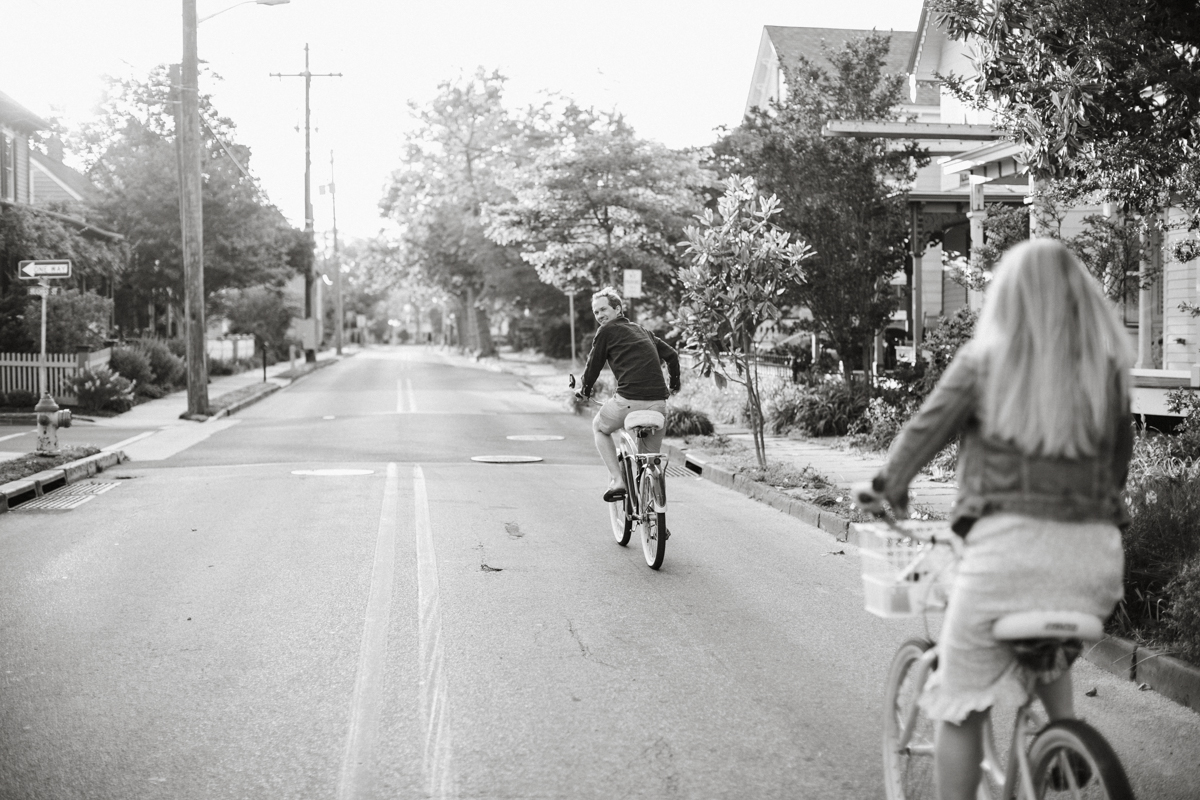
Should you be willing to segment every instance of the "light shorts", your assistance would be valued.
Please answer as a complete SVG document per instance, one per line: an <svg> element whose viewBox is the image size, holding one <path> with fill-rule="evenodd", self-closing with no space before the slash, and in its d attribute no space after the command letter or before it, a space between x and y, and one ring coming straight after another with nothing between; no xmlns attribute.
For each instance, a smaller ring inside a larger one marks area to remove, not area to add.
<svg viewBox="0 0 1200 800"><path fill-rule="evenodd" d="M595 417L594 427L602 433L611 434L623 427L626 418L631 411L646 410L660 411L665 417L667 410L666 400L628 400L615 394L602 404Z"/></svg>
<svg viewBox="0 0 1200 800"><path fill-rule="evenodd" d="M966 537L963 557L952 586L947 611L938 642L938 665L921 698L921 706L930 718L960 724L971 711L983 711L993 706L1002 694L1009 697L1006 682L1021 680L1011 648L993 639L991 628L996 619L1011 613L1036 610L1077 611L1107 618L1122 596L1124 555L1119 528L1108 522L1059 522L1007 513L980 518Z"/></svg>

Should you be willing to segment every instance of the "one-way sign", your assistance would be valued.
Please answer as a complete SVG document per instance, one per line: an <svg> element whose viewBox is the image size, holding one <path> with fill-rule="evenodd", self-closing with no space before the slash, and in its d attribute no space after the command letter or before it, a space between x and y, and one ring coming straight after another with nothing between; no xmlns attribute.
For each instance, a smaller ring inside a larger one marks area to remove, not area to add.
<svg viewBox="0 0 1200 800"><path fill-rule="evenodd" d="M67 278L71 276L71 260L30 260L28 261L20 261L18 273L20 278L25 279L58 278Z"/></svg>

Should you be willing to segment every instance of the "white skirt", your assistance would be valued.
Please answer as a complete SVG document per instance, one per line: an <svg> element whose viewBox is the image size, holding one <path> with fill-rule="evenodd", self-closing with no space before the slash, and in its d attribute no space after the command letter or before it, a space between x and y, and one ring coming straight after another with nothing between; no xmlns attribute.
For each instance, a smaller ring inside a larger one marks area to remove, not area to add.
<svg viewBox="0 0 1200 800"><path fill-rule="evenodd" d="M1007 614L1035 610L1077 611L1107 618L1122 597L1124 555L1119 528L1108 522L1059 522L1007 513L980 518L966 537L963 558L952 586L947 611L937 646L939 663L921 698L921 706L931 719L960 723L972 711L982 711L994 706L1005 682L1023 680L1010 647L995 640L990 631L995 620Z"/></svg>

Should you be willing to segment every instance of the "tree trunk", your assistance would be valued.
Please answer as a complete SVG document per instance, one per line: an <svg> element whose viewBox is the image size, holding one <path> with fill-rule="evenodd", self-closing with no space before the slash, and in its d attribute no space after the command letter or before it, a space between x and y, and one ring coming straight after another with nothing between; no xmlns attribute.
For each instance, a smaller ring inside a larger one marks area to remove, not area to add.
<svg viewBox="0 0 1200 800"><path fill-rule="evenodd" d="M766 469L764 422L761 405L761 398L759 393L757 363L753 350L752 337L747 334L743 334L742 341L742 351L746 359L746 386L750 416L750 426L755 449L755 455L761 469Z"/></svg>
<svg viewBox="0 0 1200 800"><path fill-rule="evenodd" d="M494 357L496 353L495 345L490 332L490 321L486 308L479 307L473 309L473 313L479 346L478 353L480 357Z"/></svg>

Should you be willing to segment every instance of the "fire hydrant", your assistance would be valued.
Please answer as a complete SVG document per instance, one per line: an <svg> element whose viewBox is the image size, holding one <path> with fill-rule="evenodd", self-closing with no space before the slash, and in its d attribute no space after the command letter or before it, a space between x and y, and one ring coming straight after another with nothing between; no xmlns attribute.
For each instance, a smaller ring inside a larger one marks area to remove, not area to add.
<svg viewBox="0 0 1200 800"><path fill-rule="evenodd" d="M71 427L71 413L69 409L60 410L53 398L46 392L35 407L38 430L37 453L43 455L53 455L58 453L57 431L59 427Z"/></svg>

